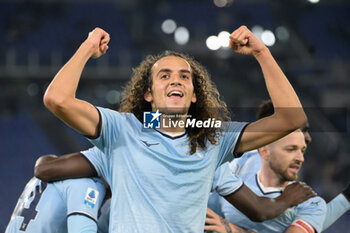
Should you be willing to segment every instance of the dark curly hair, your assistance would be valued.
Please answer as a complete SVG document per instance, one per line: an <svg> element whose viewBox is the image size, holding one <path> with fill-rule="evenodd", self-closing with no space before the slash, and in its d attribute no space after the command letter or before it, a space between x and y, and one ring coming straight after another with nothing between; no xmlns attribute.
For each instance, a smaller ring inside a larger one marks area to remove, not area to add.
<svg viewBox="0 0 350 233"><path fill-rule="evenodd" d="M118 111L132 113L142 122L143 111L152 111L151 104L144 99L144 95L152 86L152 67L157 61L164 57L174 56L182 58L189 63L192 71L192 78L197 101L191 104L188 114L198 120L206 120L210 118L214 118L217 120L226 121L230 120L230 113L225 102L221 98L219 93L215 85L211 80L209 75L205 68L191 57L185 54L172 51L165 51L157 55L150 55L145 58L137 68L133 69L133 74L131 79L127 84L122 93L122 98L119 109ZM209 140L211 144L216 144L219 139L219 134L218 129L214 127L204 128L195 128L186 128L186 132L189 138L190 145L191 147L190 154L195 153L198 146L204 149L206 148L206 141Z"/></svg>
<svg viewBox="0 0 350 233"><path fill-rule="evenodd" d="M264 100L259 106L258 110L256 114L256 119L259 119L270 116L274 114L274 108L273 104L271 100Z"/></svg>

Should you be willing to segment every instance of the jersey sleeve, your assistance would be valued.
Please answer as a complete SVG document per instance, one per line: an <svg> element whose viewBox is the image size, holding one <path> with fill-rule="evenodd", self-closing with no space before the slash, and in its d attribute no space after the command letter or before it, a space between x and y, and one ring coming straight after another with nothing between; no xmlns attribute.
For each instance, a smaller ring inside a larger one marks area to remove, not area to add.
<svg viewBox="0 0 350 233"><path fill-rule="evenodd" d="M93 147L87 150L79 152L89 163L94 172L95 173L99 176L105 177L104 178L108 181L109 181L108 178L110 174L110 172L108 164L108 159L106 155L101 150L96 147Z"/></svg>
<svg viewBox="0 0 350 233"><path fill-rule="evenodd" d="M343 214L349 210L350 210L350 204L349 202L343 194L342 193L338 195L328 203L327 204L327 211L325 219L323 223L323 231L325 230L342 216Z"/></svg>
<svg viewBox="0 0 350 233"><path fill-rule="evenodd" d="M236 175L232 172L229 166L229 162L226 162L218 168L217 168L215 173L212 187L212 191L215 191L222 196L226 196L235 192L239 190L243 185L243 181Z"/></svg>
<svg viewBox="0 0 350 233"><path fill-rule="evenodd" d="M122 114L116 111L110 109L99 107L97 107L100 117L99 128L99 132L97 138L88 138L90 142L101 150L106 154L108 155L109 150L111 150L111 146L118 138L120 134L121 129L123 125L123 122L125 122L125 115Z"/></svg>
<svg viewBox="0 0 350 233"><path fill-rule="evenodd" d="M83 178L79 179L73 179L69 180L66 196L67 202L67 216L76 215L83 215L94 220L97 224L98 211L102 204L105 194L105 188L103 183L100 178Z"/></svg>
<svg viewBox="0 0 350 233"><path fill-rule="evenodd" d="M321 232L322 230L323 222L325 218L326 214L326 202L320 197L314 197L304 202L300 205L298 206L298 210L299 209L291 226L297 227L301 229L307 233Z"/></svg>
<svg viewBox="0 0 350 233"><path fill-rule="evenodd" d="M83 215L69 215L67 219L67 223L68 233L78 233L76 232L83 233L96 233L97 231L97 225L95 221L88 217Z"/></svg>
<svg viewBox="0 0 350 233"><path fill-rule="evenodd" d="M256 149L252 151L244 153L241 157L233 159L230 163L229 165L232 172L239 176L241 176L247 174L251 174L256 173L260 170L261 166L261 158L259 153Z"/></svg>
<svg viewBox="0 0 350 233"><path fill-rule="evenodd" d="M233 159L240 142L241 137L248 123L244 122L225 122L223 125L222 129L222 133L220 136L219 143L220 147L219 160L218 166L222 164L227 161L231 161Z"/></svg>

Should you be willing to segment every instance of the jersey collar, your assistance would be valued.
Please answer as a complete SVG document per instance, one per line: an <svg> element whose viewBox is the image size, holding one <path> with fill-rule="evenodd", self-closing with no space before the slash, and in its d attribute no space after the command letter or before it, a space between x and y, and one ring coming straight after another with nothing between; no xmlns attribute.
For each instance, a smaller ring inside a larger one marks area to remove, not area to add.
<svg viewBox="0 0 350 233"><path fill-rule="evenodd" d="M183 137L185 134L186 136L186 132L187 131L178 133L174 134L171 134L167 132L157 130L156 128L155 131L166 137L170 138L171 139L177 139Z"/></svg>
<svg viewBox="0 0 350 233"><path fill-rule="evenodd" d="M283 187L266 187L261 183L259 179L260 174L260 170L256 175L256 179L257 185L261 191L261 192L265 194L276 193L282 193L284 189Z"/></svg>

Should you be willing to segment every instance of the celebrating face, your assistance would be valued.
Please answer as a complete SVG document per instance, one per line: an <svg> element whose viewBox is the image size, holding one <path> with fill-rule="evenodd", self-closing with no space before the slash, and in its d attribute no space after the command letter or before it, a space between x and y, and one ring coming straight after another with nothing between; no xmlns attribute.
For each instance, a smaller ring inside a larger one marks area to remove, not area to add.
<svg viewBox="0 0 350 233"><path fill-rule="evenodd" d="M175 56L170 56L162 58L155 63L152 68L152 89L145 93L144 97L146 101L151 103L153 112L159 109L166 114L187 114L189 108L191 104L196 102L196 97L192 80L191 68L188 62L182 58Z"/></svg>

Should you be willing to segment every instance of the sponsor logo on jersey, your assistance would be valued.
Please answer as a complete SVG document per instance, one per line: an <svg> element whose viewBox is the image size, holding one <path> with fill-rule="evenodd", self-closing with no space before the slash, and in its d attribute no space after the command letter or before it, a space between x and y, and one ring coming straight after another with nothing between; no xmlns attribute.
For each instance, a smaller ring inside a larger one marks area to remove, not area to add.
<svg viewBox="0 0 350 233"><path fill-rule="evenodd" d="M148 143L147 141L141 140L141 142L142 142L148 147L155 145L158 145L160 143Z"/></svg>
<svg viewBox="0 0 350 233"><path fill-rule="evenodd" d="M89 207L94 208L95 205L99 195L99 192L96 190L89 187L87 190L84 201L84 204L88 205Z"/></svg>
<svg viewBox="0 0 350 233"><path fill-rule="evenodd" d="M317 205L321 202L319 201L315 201L311 202L311 204L315 205L319 206Z"/></svg>

